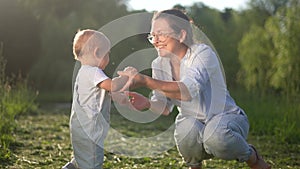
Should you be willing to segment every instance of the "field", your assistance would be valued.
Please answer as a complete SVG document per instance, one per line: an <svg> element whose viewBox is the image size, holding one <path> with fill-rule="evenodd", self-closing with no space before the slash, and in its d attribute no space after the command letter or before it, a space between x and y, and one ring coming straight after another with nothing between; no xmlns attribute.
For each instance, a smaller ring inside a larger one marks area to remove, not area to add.
<svg viewBox="0 0 300 169"><path fill-rule="evenodd" d="M61 167L70 159L72 152L69 135L69 122L70 104L50 104L41 106L38 113L31 113L18 116L17 121L18 126L15 132L16 142L12 144L13 153L12 160L0 164L0 168L19 169L43 168L48 169L56 169ZM300 143L298 139L299 133L299 124L294 123L299 117L299 112L293 114L293 119L289 116L281 116L277 114L282 110L266 101L265 104L270 104L266 107L273 113L272 118L258 118L260 114L254 114L248 113L252 128L248 140L249 143L254 144L267 161L272 164L274 169L283 169L287 168L296 169L300 169ZM175 147L172 148L153 157L133 158L105 151L105 160L104 169L110 169L114 168L121 169L130 169L134 168L143 169L163 169L167 168L182 169L186 167L179 156ZM135 137L154 135L158 132L165 130L165 126L169 126L174 120L175 114L167 117L161 117L153 124L137 124L129 121L114 111L111 113L111 124L113 128L128 136ZM246 164L242 164L235 161L227 161L216 159L212 159L204 161L204 168L216 169L223 168L234 169L247 168ZM251 102L248 97L248 105L243 102L239 103L248 111L257 111L257 113L266 111L263 106L255 101ZM251 104L258 104L261 110L251 109ZM268 114L260 115L262 117L270 117L271 113L265 112ZM298 110L297 106L293 111ZM274 132L270 132L272 127ZM156 146L160 146L158 142ZM144 151L148 151L146 147ZM242 98L242 96L237 97Z"/></svg>

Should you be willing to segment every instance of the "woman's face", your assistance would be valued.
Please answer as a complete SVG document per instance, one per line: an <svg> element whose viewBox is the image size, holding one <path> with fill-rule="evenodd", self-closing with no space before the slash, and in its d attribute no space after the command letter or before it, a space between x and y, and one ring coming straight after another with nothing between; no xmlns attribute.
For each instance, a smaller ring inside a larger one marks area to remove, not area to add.
<svg viewBox="0 0 300 169"><path fill-rule="evenodd" d="M151 31L149 37L148 36L149 39L156 49L159 55L159 56L163 57L170 56L175 54L176 55L178 51L177 51L179 46L177 46L182 44L176 39L178 39L178 36L175 31L171 28L169 24L165 19L161 18L154 20L152 23Z"/></svg>

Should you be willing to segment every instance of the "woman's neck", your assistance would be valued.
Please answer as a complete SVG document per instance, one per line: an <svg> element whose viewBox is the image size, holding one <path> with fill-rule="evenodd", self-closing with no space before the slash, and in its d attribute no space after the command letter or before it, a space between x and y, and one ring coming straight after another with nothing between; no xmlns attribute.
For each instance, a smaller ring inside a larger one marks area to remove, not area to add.
<svg viewBox="0 0 300 169"><path fill-rule="evenodd" d="M181 45L178 49L176 53L176 55L179 61L185 56L187 51L188 51L188 47L184 45Z"/></svg>

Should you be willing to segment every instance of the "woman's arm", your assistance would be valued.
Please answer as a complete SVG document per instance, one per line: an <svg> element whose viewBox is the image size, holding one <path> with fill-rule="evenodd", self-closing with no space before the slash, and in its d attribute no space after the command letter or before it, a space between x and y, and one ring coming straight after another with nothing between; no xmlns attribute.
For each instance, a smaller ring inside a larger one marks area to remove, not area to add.
<svg viewBox="0 0 300 169"><path fill-rule="evenodd" d="M138 79L137 81L143 86L147 87L153 90L157 90L161 92L166 96L170 98L178 99L184 101L189 101L191 100L191 96L187 88L184 83L177 81L165 81L154 79L146 75L140 74L139 72L133 80Z"/></svg>
<svg viewBox="0 0 300 169"><path fill-rule="evenodd" d="M124 71L118 71L118 74L122 76L128 76L128 80L126 84L123 88L122 90L126 90L127 89L131 86L143 86L149 88L153 90L157 90L161 92L165 95L170 98L173 98L185 101L189 101L191 100L191 96L187 88L184 83L177 81L165 81L154 79L146 75L140 74L136 69L132 67L127 67L129 68L124 69Z"/></svg>

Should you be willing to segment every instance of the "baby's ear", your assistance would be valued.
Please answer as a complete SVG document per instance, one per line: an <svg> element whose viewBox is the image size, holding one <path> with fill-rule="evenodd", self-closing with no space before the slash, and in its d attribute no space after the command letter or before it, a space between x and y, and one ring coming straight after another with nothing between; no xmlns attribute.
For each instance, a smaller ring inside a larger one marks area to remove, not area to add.
<svg viewBox="0 0 300 169"><path fill-rule="evenodd" d="M101 56L101 53L99 47L95 47L94 51L93 55L94 53L94 56L99 57Z"/></svg>

